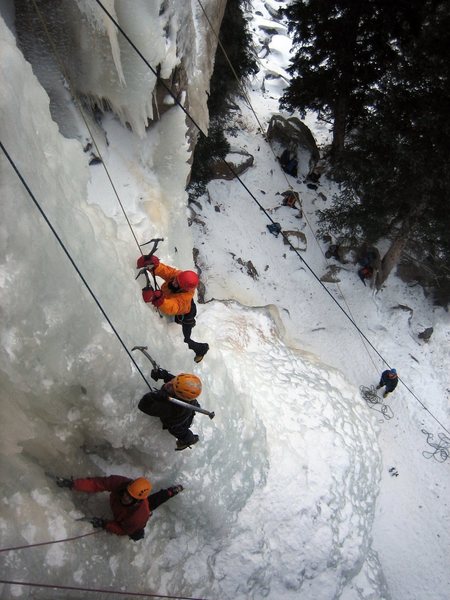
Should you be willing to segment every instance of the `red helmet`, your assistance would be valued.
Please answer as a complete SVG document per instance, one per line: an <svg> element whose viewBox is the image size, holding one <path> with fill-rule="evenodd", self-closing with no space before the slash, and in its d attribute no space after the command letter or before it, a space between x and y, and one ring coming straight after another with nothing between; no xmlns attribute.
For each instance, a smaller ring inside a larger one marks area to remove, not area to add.
<svg viewBox="0 0 450 600"><path fill-rule="evenodd" d="M187 290L195 289L199 282L199 278L196 272L190 271L183 271L178 273L176 277L180 288Z"/></svg>

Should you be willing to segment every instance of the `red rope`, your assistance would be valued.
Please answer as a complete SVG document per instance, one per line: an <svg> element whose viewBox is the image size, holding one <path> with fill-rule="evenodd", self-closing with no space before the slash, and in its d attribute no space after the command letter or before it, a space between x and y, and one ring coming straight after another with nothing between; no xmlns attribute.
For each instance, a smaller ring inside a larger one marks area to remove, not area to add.
<svg viewBox="0 0 450 600"><path fill-rule="evenodd" d="M0 553L3 552L18 550L28 548L46 545L54 544L69 541L71 541L88 536L99 533L103 530L99 529L94 531L84 534L68 538L57 540L32 544L24 545L22 546L12 547L0 549Z"/></svg>
<svg viewBox="0 0 450 600"><path fill-rule="evenodd" d="M26 582L4 580L0 580L0 583L5 584L27 586L32 587L51 588L65 590L85 591L101 593L114 594L130 596L165 598L176 600L207 600L202 598L197 598L182 596L176 596L155 594L124 591L116 591L111 589L91 588L45 584Z"/></svg>

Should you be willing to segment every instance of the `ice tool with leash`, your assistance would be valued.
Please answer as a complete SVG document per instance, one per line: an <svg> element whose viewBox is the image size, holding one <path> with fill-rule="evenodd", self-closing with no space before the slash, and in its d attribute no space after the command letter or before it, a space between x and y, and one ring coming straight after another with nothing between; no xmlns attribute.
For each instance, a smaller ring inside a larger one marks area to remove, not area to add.
<svg viewBox="0 0 450 600"><path fill-rule="evenodd" d="M200 407L195 406L183 401L176 398L168 397L168 401L193 411L208 415L211 420L215 417L215 413L206 410ZM148 346L136 346L131 349L131 351L140 350L148 359L151 363L154 369L160 369L160 367L147 351Z"/></svg>
<svg viewBox="0 0 450 600"><path fill-rule="evenodd" d="M153 238L146 243L139 245L142 247L148 244L153 243L153 247L148 254L144 254L138 259L137 264L137 268L141 268L137 275L135 279L137 279L140 275L144 274L146 278L146 287L152 290L148 273L151 272L153 277L154 287L154 291L159 289L154 272L154 267L150 260L156 251L158 246L160 242L164 241L164 238Z"/></svg>

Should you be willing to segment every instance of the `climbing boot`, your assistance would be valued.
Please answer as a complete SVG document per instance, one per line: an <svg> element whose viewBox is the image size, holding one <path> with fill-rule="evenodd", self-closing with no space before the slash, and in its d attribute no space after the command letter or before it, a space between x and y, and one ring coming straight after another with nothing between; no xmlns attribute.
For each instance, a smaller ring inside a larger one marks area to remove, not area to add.
<svg viewBox="0 0 450 600"><path fill-rule="evenodd" d="M209 349L209 345L206 343L198 343L197 346L196 350L196 354L194 358L194 362L198 363L202 361Z"/></svg>
<svg viewBox="0 0 450 600"><path fill-rule="evenodd" d="M195 444L199 441L199 436L194 434L192 440L188 442L184 442L180 440L177 440L175 451L181 451Z"/></svg>

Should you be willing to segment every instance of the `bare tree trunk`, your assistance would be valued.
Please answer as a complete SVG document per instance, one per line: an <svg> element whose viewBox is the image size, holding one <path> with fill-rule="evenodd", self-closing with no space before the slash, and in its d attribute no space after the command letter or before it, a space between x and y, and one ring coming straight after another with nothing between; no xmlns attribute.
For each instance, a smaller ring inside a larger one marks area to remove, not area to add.
<svg viewBox="0 0 450 600"><path fill-rule="evenodd" d="M413 207L403 220L401 227L399 232L393 240L389 248L381 261L381 267L376 274L375 287L379 290L388 277L392 270L399 262L403 251L408 241L409 234L412 228L417 221L423 214L426 208L426 202L422 202L421 204Z"/></svg>
<svg viewBox="0 0 450 600"><path fill-rule="evenodd" d="M375 287L379 290L389 275L392 270L398 263L407 241L407 237L399 235L393 241L391 245L381 261L381 267L376 276Z"/></svg>
<svg viewBox="0 0 450 600"><path fill-rule="evenodd" d="M331 159L335 160L339 159L344 149L346 131L348 126L348 113L350 102L355 85L355 66L354 62L362 10L362 2L353 3L349 11L344 11L345 27L346 34L342 40L342 45L337 54L337 66L338 80L336 83L337 98L333 108L333 135L331 151Z"/></svg>
<svg viewBox="0 0 450 600"><path fill-rule="evenodd" d="M332 160L337 160L344 149L346 126L347 116L347 98L343 96L340 96L337 101L334 108L333 135L331 153Z"/></svg>

